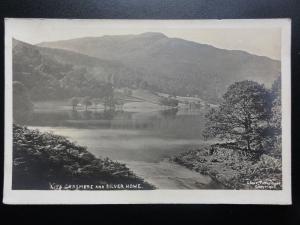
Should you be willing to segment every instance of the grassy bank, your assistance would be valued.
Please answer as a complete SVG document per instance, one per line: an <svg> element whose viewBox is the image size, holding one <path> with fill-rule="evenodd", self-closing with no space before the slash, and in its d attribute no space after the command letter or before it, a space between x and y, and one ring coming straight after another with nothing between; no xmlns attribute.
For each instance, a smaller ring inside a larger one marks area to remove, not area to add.
<svg viewBox="0 0 300 225"><path fill-rule="evenodd" d="M134 190L139 189L154 189L154 186L146 182L141 178L137 177L134 173L123 164L107 159L97 158L92 154L88 152L86 148L75 144L69 141L64 137L47 133L43 133L36 130L32 130L14 124L13 129L13 189L30 190L66 189L77 190L97 190L101 189L108 190L118 189L119 190L130 189Z"/></svg>
<svg viewBox="0 0 300 225"><path fill-rule="evenodd" d="M262 155L258 160L254 160L240 151L238 151L228 148L223 145L218 144L207 147L182 153L172 158L173 161L190 169L209 176L221 183L230 189L243 189L278 190L282 189L282 167L281 160L268 155Z"/></svg>

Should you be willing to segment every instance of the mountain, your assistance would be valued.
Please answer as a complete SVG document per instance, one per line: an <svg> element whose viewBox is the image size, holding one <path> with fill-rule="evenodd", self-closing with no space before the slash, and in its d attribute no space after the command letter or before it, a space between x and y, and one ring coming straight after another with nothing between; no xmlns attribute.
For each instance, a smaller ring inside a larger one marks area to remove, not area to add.
<svg viewBox="0 0 300 225"><path fill-rule="evenodd" d="M13 81L20 81L29 91L30 95L33 100L43 100L67 98L74 96L85 96L98 97L104 86L110 82L112 74L117 77L122 74L123 77L127 74L133 75L133 72L118 62L105 60L101 60L97 58L78 53L65 50L40 47L36 46L14 39L13 40Z"/></svg>
<svg viewBox="0 0 300 225"><path fill-rule="evenodd" d="M38 44L38 46L68 50L100 59L118 62L136 73L140 79L146 81L149 86L156 90L179 95L199 95L204 98L216 98L223 94L228 86L234 82L247 79L257 81L268 86L280 75L280 61L270 59L266 57L253 55L243 51L218 49L212 46L189 41L177 38L170 38L161 33L144 33L139 35L128 35L112 36L108 35L101 37L90 37L67 40L52 42L45 42Z"/></svg>

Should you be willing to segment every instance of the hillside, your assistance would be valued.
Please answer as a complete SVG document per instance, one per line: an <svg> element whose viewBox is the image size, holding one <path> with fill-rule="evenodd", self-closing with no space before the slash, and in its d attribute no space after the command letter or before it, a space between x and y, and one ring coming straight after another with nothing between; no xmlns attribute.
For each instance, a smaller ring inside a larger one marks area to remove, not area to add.
<svg viewBox="0 0 300 225"><path fill-rule="evenodd" d="M137 71L139 78L146 81L151 88L158 91L185 96L188 95L198 95L206 99L215 99L221 95L232 82L248 79L264 83L269 86L280 73L280 62L266 57L257 56L241 51L236 51L220 49L207 45L176 38L170 38L160 33L145 33L138 35L109 36L81 38L63 41L39 43L39 46L69 50L101 59L110 60L120 62L125 66L133 71Z"/></svg>
<svg viewBox="0 0 300 225"><path fill-rule="evenodd" d="M111 81L112 74L115 78L123 76L126 77L126 74L133 76L133 72L121 64L117 62L106 60L102 60L82 54L64 50L39 47L22 42L15 39L13 41L13 80L23 83L29 91L30 95L33 100L47 100L67 98L74 96L101 96L101 88ZM128 79L124 81L120 79L119 83L125 82L134 83L135 81Z"/></svg>

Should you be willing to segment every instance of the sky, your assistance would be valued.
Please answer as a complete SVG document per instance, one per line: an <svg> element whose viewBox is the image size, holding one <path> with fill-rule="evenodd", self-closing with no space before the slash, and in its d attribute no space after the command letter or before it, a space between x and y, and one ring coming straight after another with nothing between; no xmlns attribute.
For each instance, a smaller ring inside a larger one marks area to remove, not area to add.
<svg viewBox="0 0 300 225"><path fill-rule="evenodd" d="M115 35L138 34L146 32L160 32L171 38L179 38L204 44L209 44L218 48L234 50L243 50L255 55L266 56L273 59L280 59L281 53L281 28L273 21L267 20L253 21L245 20L241 22L237 21L216 20L206 21L194 20L190 21L178 20L81 20L35 19L11 19L6 22L6 28L12 37L25 42L33 44L48 41L64 40L83 37L98 37L106 35Z"/></svg>

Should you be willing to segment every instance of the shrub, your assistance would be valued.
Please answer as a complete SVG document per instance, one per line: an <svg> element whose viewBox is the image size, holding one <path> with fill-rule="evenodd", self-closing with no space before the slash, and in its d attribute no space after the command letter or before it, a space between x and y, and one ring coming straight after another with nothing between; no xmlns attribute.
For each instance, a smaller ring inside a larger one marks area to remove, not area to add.
<svg viewBox="0 0 300 225"><path fill-rule="evenodd" d="M13 124L13 189L28 189L35 190L50 189L50 183L55 183L63 185L70 184L83 185L100 184L111 184L115 183L122 184L141 184L143 189L153 189L154 187L135 175L132 171L127 168L125 164L118 163L106 158L105 159L97 158L92 154L87 151L85 147L79 146L69 141L64 137L47 133L42 133L37 130L32 130Z"/></svg>

